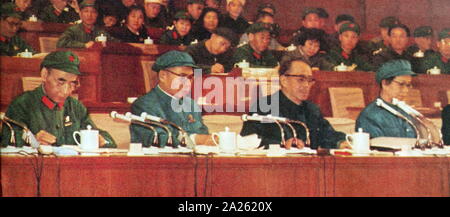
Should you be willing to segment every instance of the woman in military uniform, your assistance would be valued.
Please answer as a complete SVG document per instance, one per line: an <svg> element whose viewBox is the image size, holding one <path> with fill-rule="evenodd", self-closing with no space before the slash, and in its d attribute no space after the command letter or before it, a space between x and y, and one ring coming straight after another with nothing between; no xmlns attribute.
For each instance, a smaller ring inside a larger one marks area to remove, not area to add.
<svg viewBox="0 0 450 217"><path fill-rule="evenodd" d="M121 27L117 29L111 29L110 33L114 38L118 39L123 42L128 43L144 43L144 40L149 37L147 30L144 25L144 10L141 6L137 6L133 5L129 9L125 24Z"/></svg>

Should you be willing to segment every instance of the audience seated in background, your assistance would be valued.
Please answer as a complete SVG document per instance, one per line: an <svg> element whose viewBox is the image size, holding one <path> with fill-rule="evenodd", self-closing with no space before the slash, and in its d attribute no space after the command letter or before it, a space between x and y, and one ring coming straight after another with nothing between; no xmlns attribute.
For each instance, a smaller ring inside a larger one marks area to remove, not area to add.
<svg viewBox="0 0 450 217"><path fill-rule="evenodd" d="M70 1L70 5L67 0L50 0L51 4L46 7L41 11L38 18L44 22L51 23L67 23L65 24L73 23L79 20L80 18L78 13L79 11L78 5L77 1Z"/></svg>
<svg viewBox="0 0 450 217"><path fill-rule="evenodd" d="M223 27L219 27L212 34L210 39L202 41L196 44L190 46L186 48L186 52L190 54L196 63L197 66L202 69L202 74L217 73L227 73L232 69L233 65L232 59L233 55L233 47L236 46L238 38L236 34L232 30Z"/></svg>
<svg viewBox="0 0 450 217"><path fill-rule="evenodd" d="M166 19L161 12L164 7L162 0L146 0L144 1L145 15L145 26L147 27L162 28L167 28L165 27L169 25L169 20L166 20Z"/></svg>
<svg viewBox="0 0 450 217"><path fill-rule="evenodd" d="M15 5L11 3L6 3L1 5L0 35L0 56L16 56L20 53L26 51L34 53L33 49L27 42L17 35L17 33L22 24L20 12L19 14L15 9Z"/></svg>
<svg viewBox="0 0 450 217"><path fill-rule="evenodd" d="M175 45L182 45L186 46L190 45L193 40L193 36L191 32L192 24L193 20L187 12L183 11L178 11L174 18L173 24L174 24L173 30L169 30L165 31L160 40L160 44Z"/></svg>
<svg viewBox="0 0 450 217"><path fill-rule="evenodd" d="M107 38L108 41L116 41L107 32L100 27L97 27L96 24L98 14L95 4L90 3L86 0L80 4L80 11L81 23L72 26L67 29L58 40L57 45L58 48L89 48L93 46L96 40L96 38L102 35Z"/></svg>
<svg viewBox="0 0 450 217"><path fill-rule="evenodd" d="M220 26L219 22L220 12L219 10L212 8L204 8L195 26L193 26L192 32L195 39L199 41L200 41L211 38L212 32Z"/></svg>
<svg viewBox="0 0 450 217"><path fill-rule="evenodd" d="M420 65L420 70L418 71L425 72L435 67L440 70L441 75L442 74L450 74L450 28L444 28L439 34L437 43L436 44L438 51L430 54L423 59Z"/></svg>
<svg viewBox="0 0 450 217"><path fill-rule="evenodd" d="M115 38L123 42L128 43L144 43L144 40L148 38L148 33L146 28L144 25L144 13L145 15L144 9L140 6L133 5L129 9L126 19L125 23L119 28L115 29L111 29L109 33Z"/></svg>
<svg viewBox="0 0 450 217"><path fill-rule="evenodd" d="M32 5L32 0L15 0L14 2L18 11L21 15L22 18L21 19L25 21L26 19L27 21L30 17L35 16L37 19L38 14L38 10L36 10L36 8L31 7Z"/></svg>
<svg viewBox="0 0 450 217"><path fill-rule="evenodd" d="M285 52L284 56L282 57L280 65L284 62L294 59L301 59L313 68L318 69L323 69L322 63L326 55L319 52L320 48L320 44L321 44L323 40L323 36L322 32L318 29L313 28L311 29L306 29L297 37L296 48L295 50Z"/></svg>
<svg viewBox="0 0 450 217"><path fill-rule="evenodd" d="M302 16L302 26L294 33L292 38L291 40L291 44L295 44L295 42L299 40L297 38L304 30L309 29L315 28L320 30L323 39L326 39L320 45L320 49L321 51L326 52L329 50L329 46L327 41L325 41L328 37L327 33L322 29L321 30L322 25L322 21L321 21L319 16L320 12L321 11L316 8L308 8L310 7L303 9Z"/></svg>
<svg viewBox="0 0 450 217"><path fill-rule="evenodd" d="M411 61L412 67L414 72L419 73L426 73L426 71L421 70L420 65L421 63L425 58L426 57L435 52L432 48L433 34L433 30L431 26L420 26L414 30L413 36L414 38L414 44L413 44L407 48L406 53L411 57Z"/></svg>
<svg viewBox="0 0 450 217"><path fill-rule="evenodd" d="M194 21L193 24L196 25L205 6L204 1L205 0L187 0L187 6L186 8L188 13L190 14Z"/></svg>
<svg viewBox="0 0 450 217"><path fill-rule="evenodd" d="M231 29L237 34L240 35L244 33L250 25L246 19L242 16L243 8L246 2L245 0L227 0L226 3L226 13L221 16L220 21L221 26L224 27Z"/></svg>
<svg viewBox="0 0 450 217"><path fill-rule="evenodd" d="M221 0L206 0L205 3L205 7L217 9L219 10L220 8Z"/></svg>
<svg viewBox="0 0 450 217"><path fill-rule="evenodd" d="M379 52L372 56L372 62L375 68L379 67L384 63L390 60L399 59L404 59L410 61L412 59L411 55L406 52L407 47L409 42L410 32L409 28L403 24L395 24L390 27L388 31L389 39L389 46L385 49L383 49Z"/></svg>
<svg viewBox="0 0 450 217"><path fill-rule="evenodd" d="M260 23L264 23L271 29L270 34L271 32L271 39L268 50L283 50L285 49L276 39L279 33L279 27L278 25L274 23L274 18L272 14L264 11L258 13L256 17L255 22ZM245 33L241 36L240 41L240 45L242 45L249 42L247 41L249 41L247 32Z"/></svg>
<svg viewBox="0 0 450 217"><path fill-rule="evenodd" d="M371 39L368 45L369 47L369 51L371 55L375 55L380 52L384 50L386 50L389 45L390 41L388 32L390 27L394 25L400 24L400 20L397 17L393 16L389 16L382 19L379 24L379 29L380 35Z"/></svg>
<svg viewBox="0 0 450 217"><path fill-rule="evenodd" d="M373 67L370 63L369 58L364 56L365 55L357 52L359 51L355 49L359 41L360 33L360 29L359 25L355 23L348 22L341 25L339 31L339 40L340 42L339 47L334 48L329 51L325 58L322 70L337 71L333 69L343 63L347 68L346 72L347 71L374 71Z"/></svg>
<svg viewBox="0 0 450 217"><path fill-rule="evenodd" d="M255 67L272 68L277 66L278 62L276 58L268 48L271 39L270 30L265 24L261 23L255 23L250 26L247 31L249 38L249 43L237 48L234 54L233 59L233 64L241 62L244 60L250 64L250 67Z"/></svg>

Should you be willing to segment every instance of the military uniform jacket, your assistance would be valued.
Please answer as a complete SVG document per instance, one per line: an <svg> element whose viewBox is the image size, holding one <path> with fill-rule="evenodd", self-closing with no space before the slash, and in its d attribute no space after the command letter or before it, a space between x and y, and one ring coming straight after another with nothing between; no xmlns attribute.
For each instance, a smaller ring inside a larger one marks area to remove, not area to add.
<svg viewBox="0 0 450 217"><path fill-rule="evenodd" d="M326 148L336 148L339 143L345 140L345 134L334 130L330 123L323 117L318 106L309 101L303 101L302 104L298 105L289 100L283 93L282 91L278 91L271 96L264 96L270 106L272 97L274 100L279 99L279 116L289 118L287 119L302 121L307 125L310 131L311 148L316 149L319 147ZM274 123L262 123L250 121L246 121L240 133L242 137L256 133L262 140L260 146L268 147L271 144L280 144L281 138L280 128ZM294 123L293 126L296 130L298 138L306 142L306 132L304 128ZM256 101L252 106L250 111L252 111L249 115L256 113L260 115L267 115L271 112L262 112ZM285 134L285 141L292 137L292 132L290 128L282 124Z"/></svg>
<svg viewBox="0 0 450 217"><path fill-rule="evenodd" d="M356 121L355 130L362 128L364 132L369 133L371 138L382 137L395 137L416 138L416 134L414 128L404 120L396 116L385 109L376 105L376 100L367 106L360 114ZM385 103L412 121L412 117L396 106L392 104L385 101Z"/></svg>
<svg viewBox="0 0 450 217"><path fill-rule="evenodd" d="M111 28L109 32L111 36L125 43L144 43L144 40L148 38L149 36L147 31L145 27L143 27L139 30L139 34L136 34L132 32L124 25L124 26L117 28Z"/></svg>
<svg viewBox="0 0 450 217"><path fill-rule="evenodd" d="M250 25L246 19L241 16L240 16L235 20L228 15L230 14L225 14L221 16L220 19L219 24L220 22L220 27L224 27L228 28L232 30L237 34L240 35L246 32L247 29Z"/></svg>
<svg viewBox="0 0 450 217"><path fill-rule="evenodd" d="M95 38L101 35L102 34L106 37L108 41L112 40L113 41L115 40L104 30L98 27L94 27L92 30L85 28L83 24L81 23L70 27L62 34L57 43L57 47L60 48L85 48L85 44L90 41L95 41Z"/></svg>
<svg viewBox="0 0 450 217"><path fill-rule="evenodd" d="M233 57L233 64L238 63L244 60L245 60L250 63L250 67L268 68L272 68L278 66L278 62L276 58L271 52L270 50L266 50L259 54L253 50L253 48L249 45L251 44L246 44L236 49L236 50Z"/></svg>
<svg viewBox="0 0 450 217"><path fill-rule="evenodd" d="M25 92L14 100L7 109L6 116L12 119L23 123L30 129L33 134L37 134L40 130L44 130L53 135L57 138L55 146L66 145L76 145L76 144L73 138L73 132L78 131L83 129L87 129L87 125L91 125L93 129L97 129L95 125L88 115L87 110L79 101L71 97L67 98L63 105L59 105L53 102L44 94L43 87L40 86L34 90ZM22 139L22 129L14 125L11 126L14 126L16 145L20 147L24 145L24 141ZM1 145L5 146L9 145L10 137L9 127L3 127ZM99 130L100 133L107 142L106 147L117 147L111 136L105 131Z"/></svg>
<svg viewBox="0 0 450 217"><path fill-rule="evenodd" d="M162 16L162 10L161 11L158 16L154 18L150 18L146 17L144 23L145 21L145 26L149 27L158 28L166 28L167 24ZM162 9L164 8L160 8Z"/></svg>
<svg viewBox="0 0 450 217"><path fill-rule="evenodd" d="M190 44L193 40L191 33L189 33L185 36L183 37L180 36L178 32L174 29L175 30L168 30L164 32L160 39L160 44L175 45L179 46L180 45L189 46Z"/></svg>
<svg viewBox="0 0 450 217"><path fill-rule="evenodd" d="M202 69L204 74L208 74L211 73L211 68L214 64L218 63L224 66L225 70L225 72L230 72L233 67L233 63L232 61L233 53L230 47L226 52L219 55L214 55L209 52L206 47L205 42L207 41L202 41L196 44L192 45L191 45L186 48L186 52L190 54L194 60L197 66L198 66Z"/></svg>
<svg viewBox="0 0 450 217"><path fill-rule="evenodd" d="M208 134L208 128L203 122L200 107L189 97L184 97L181 101L170 96L164 92L162 90L159 86L157 86L144 96L140 97L132 104L131 109L133 114L140 116L142 112L146 112L147 114L159 117L174 123L184 129L189 134ZM153 132L147 128L139 125L131 124L130 126L131 142L141 143L146 147L151 146L154 136ZM159 145L163 148L166 144L168 136L166 132L158 127L155 127L159 135ZM174 144L177 145L181 142L178 139L178 130L170 126L169 127L171 130ZM176 111L172 107L172 100L175 105L183 104L183 110Z"/></svg>
<svg viewBox="0 0 450 217"><path fill-rule="evenodd" d="M368 49L371 55L375 55L388 48L389 47L385 45L384 40L380 37L376 37L372 39L368 42Z"/></svg>
<svg viewBox="0 0 450 217"><path fill-rule="evenodd" d="M285 53L281 59L280 64L281 66L282 64L281 63L294 59L300 59L304 61L309 65L312 67L316 67L320 69L324 68L323 67L323 60L325 57L325 55L320 53L318 53L315 55L311 57L307 57L303 52L297 48L296 50L290 51L285 52Z"/></svg>
<svg viewBox="0 0 450 217"><path fill-rule="evenodd" d="M382 49L380 52L373 55L372 59L372 63L374 66L376 71L383 63L390 61L388 60L393 60L402 59L407 60L411 62L412 58L406 51L406 50L401 54L396 53L391 47L386 48L388 49Z"/></svg>
<svg viewBox="0 0 450 217"><path fill-rule="evenodd" d="M35 53L31 46L27 44L24 40L17 35L16 35L9 39L7 39L1 35L0 38L0 56L17 56L17 54L23 52L27 49L29 53L30 52Z"/></svg>
<svg viewBox="0 0 450 217"><path fill-rule="evenodd" d="M441 74L450 74L450 59L447 59L437 52L436 52L425 56L423 60L420 65L419 70L421 72L426 73L427 70L435 67L435 66L441 70Z"/></svg>
<svg viewBox="0 0 450 217"><path fill-rule="evenodd" d="M327 63L322 65L326 66L322 69L324 70L328 70L332 71L334 67L341 64L342 63L347 66L350 66L354 64L357 66L354 70L359 71L374 71L374 67L367 61L367 58L364 58L362 54L360 54L355 50L354 49L350 55L344 52L341 47L338 48L333 49L326 55L325 62Z"/></svg>
<svg viewBox="0 0 450 217"><path fill-rule="evenodd" d="M51 23L66 23L64 24L72 23L76 21L80 20L80 18L77 12L72 7L68 6L67 6L58 14L52 4L47 6L41 12L38 18L44 22Z"/></svg>
<svg viewBox="0 0 450 217"><path fill-rule="evenodd" d="M406 51L407 55L411 57L411 61L412 69L415 73L426 73L426 70L422 69L421 66L422 62L430 55L437 52L431 49L425 51L423 57L416 57L415 54L420 50L417 45L413 45L409 47L408 47Z"/></svg>

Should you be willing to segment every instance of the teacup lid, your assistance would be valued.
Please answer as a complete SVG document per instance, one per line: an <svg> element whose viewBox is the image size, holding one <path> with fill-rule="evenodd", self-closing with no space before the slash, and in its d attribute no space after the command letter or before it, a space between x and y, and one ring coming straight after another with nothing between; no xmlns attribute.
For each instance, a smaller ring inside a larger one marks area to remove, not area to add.
<svg viewBox="0 0 450 217"><path fill-rule="evenodd" d="M229 132L230 128L229 130L229 127L225 127L225 132Z"/></svg>
<svg viewBox="0 0 450 217"><path fill-rule="evenodd" d="M87 125L87 130L91 130L92 128L92 126L91 125Z"/></svg>
<svg viewBox="0 0 450 217"><path fill-rule="evenodd" d="M361 133L363 132L363 128L358 128L358 132Z"/></svg>

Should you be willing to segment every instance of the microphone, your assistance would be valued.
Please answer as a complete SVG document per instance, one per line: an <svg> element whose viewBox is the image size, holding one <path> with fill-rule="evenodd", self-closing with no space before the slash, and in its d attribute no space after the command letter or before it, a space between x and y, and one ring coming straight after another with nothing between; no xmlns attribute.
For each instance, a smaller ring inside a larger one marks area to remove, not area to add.
<svg viewBox="0 0 450 217"><path fill-rule="evenodd" d="M131 117L128 117L124 115L120 114L115 111L110 112L110 116L114 119L118 119L123 120L132 124L136 124L150 129L154 134L154 138L151 146L158 146L158 133L154 127L150 125L142 123L142 122L131 119Z"/></svg>
<svg viewBox="0 0 450 217"><path fill-rule="evenodd" d="M188 133L181 127L172 122L169 121L159 117L147 114L148 113L145 112L141 113L141 117L143 117L143 118L151 121L160 123L165 125L169 125L177 129L181 134L181 138L180 145L183 146L187 146L187 142L188 143L190 147L188 148L193 148L195 144L194 142L190 141L190 138L188 137Z"/></svg>
<svg viewBox="0 0 450 217"><path fill-rule="evenodd" d="M401 101L395 98L393 98L392 103L397 106L408 114L410 115L417 121L425 128L427 132L428 142L428 146L430 149L433 145L433 137L432 132L430 128L425 121L426 121L431 124L431 126L435 128L439 135L439 141L437 144L439 148L443 148L443 140L442 133L437 128L432 121L431 121L422 114L410 106L408 105L403 101Z"/></svg>
<svg viewBox="0 0 450 217"><path fill-rule="evenodd" d="M395 110L385 103L384 102L382 99L378 98L376 101L376 105L388 111L398 117L404 120L413 127L416 133L416 142L415 147L423 149L419 142L420 138L420 135L418 130L414 123L399 112Z"/></svg>
<svg viewBox="0 0 450 217"><path fill-rule="evenodd" d="M254 113L251 117L246 114L242 115L242 120L245 121L251 120L250 121L268 122L270 123L278 121L279 122L288 125L291 130L292 130L293 134L294 137L297 138L297 133L295 129L291 124L292 123L297 124L301 126L305 129L306 133L306 139L305 144L308 148L311 144L310 139L310 131L309 129L304 122L296 120L291 120L283 117L273 116L272 115L262 116L255 114ZM295 139L293 144L297 145Z"/></svg>
<svg viewBox="0 0 450 217"><path fill-rule="evenodd" d="M272 118L265 116L261 116L255 113L251 116L246 115L248 114L243 114L240 118L244 121L257 121L263 123L275 123L279 127L281 135L281 145L284 146L285 146L286 142L285 141L285 135L284 130L279 121L274 118Z"/></svg>
<svg viewBox="0 0 450 217"><path fill-rule="evenodd" d="M10 141L12 144L16 144L15 137L15 133L10 123L14 124L20 127L24 130L24 133L22 134L22 138L25 142L27 144L34 148L38 148L40 145L40 144L32 132L28 128L24 123L14 120L6 116L5 113L1 112L0 113L0 120L6 124L10 129L11 133L11 139Z"/></svg>
<svg viewBox="0 0 450 217"><path fill-rule="evenodd" d="M145 118L140 116L134 115L130 112L128 112L124 115L127 117L140 122L149 124L158 126L158 127L162 128L167 132L168 136L167 140L166 142L168 146L174 146L172 138L172 133L168 127L158 122L152 121L146 121Z"/></svg>

